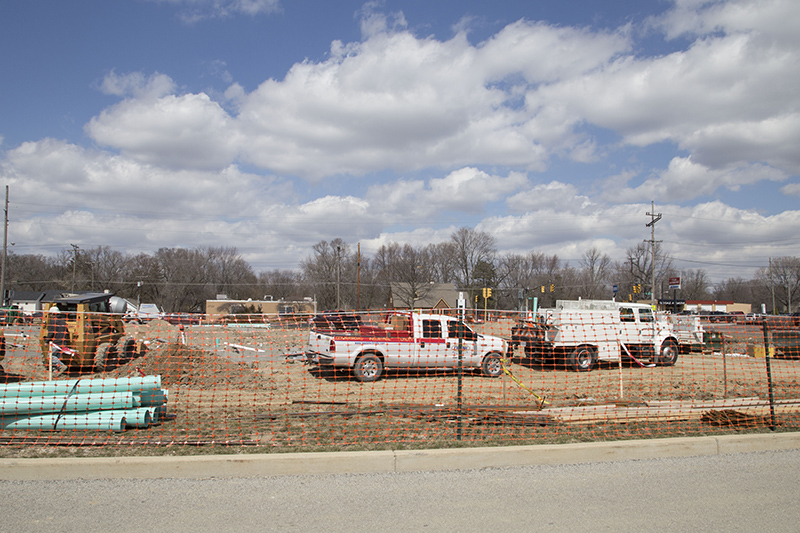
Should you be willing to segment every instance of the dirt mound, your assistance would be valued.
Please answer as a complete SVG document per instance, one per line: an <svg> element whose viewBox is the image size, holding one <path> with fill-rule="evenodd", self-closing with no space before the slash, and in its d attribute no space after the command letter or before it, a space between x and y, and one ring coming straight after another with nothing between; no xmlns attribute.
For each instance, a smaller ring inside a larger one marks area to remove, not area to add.
<svg viewBox="0 0 800 533"><path fill-rule="evenodd" d="M150 350L145 356L136 359L118 369L119 373L123 374L135 371L148 375L162 375L162 385L166 387L179 385L204 388L233 389L257 389L260 379L252 366L246 363L232 361L203 350L194 349L178 343L170 343Z"/></svg>

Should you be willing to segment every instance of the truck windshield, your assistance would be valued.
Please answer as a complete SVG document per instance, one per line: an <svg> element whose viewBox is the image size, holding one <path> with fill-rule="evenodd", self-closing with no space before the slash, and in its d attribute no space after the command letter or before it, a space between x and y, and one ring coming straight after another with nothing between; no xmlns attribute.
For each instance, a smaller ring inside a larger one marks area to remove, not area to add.
<svg viewBox="0 0 800 533"><path fill-rule="evenodd" d="M644 308L639 310L639 315L641 323L642 322L653 322L654 318L653 315L652 310L648 308Z"/></svg>

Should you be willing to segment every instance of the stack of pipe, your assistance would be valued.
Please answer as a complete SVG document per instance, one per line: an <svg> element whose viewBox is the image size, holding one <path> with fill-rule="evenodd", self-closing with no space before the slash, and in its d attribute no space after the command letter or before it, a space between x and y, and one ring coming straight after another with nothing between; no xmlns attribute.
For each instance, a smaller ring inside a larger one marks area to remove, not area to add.
<svg viewBox="0 0 800 533"><path fill-rule="evenodd" d="M168 391L161 389L161 376L134 377L30 382L0 385L0 428L11 430L90 430L124 431L128 427L149 427L165 417Z"/></svg>

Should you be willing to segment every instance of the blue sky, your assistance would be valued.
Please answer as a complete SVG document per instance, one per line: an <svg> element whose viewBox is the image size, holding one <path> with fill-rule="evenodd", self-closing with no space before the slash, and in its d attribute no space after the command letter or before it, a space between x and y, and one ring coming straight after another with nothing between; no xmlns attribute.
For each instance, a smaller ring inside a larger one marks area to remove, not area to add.
<svg viewBox="0 0 800 533"><path fill-rule="evenodd" d="M681 268L705 268L714 280L749 275L771 257L800 254L800 141L800 39L795 28L800 4L791 0L687 0L526 2L194 0L55 1L0 2L0 178L10 187L9 234L16 253L55 254L74 243L86 249L101 245L128 253L152 252L162 247L235 246L257 270L295 268L317 242L339 237L368 253L391 241L419 245L446 240L457 227L470 226L496 236L499 253L553 252L576 266L583 252L595 246L615 259L650 236L645 224L652 200L663 217L656 234Z"/></svg>

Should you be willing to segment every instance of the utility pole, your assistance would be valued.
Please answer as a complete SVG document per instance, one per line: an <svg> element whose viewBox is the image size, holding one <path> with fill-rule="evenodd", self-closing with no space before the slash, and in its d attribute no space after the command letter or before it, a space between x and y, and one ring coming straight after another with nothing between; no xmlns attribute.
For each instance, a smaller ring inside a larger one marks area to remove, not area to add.
<svg viewBox="0 0 800 533"><path fill-rule="evenodd" d="M336 245L336 309L339 310L340 308L340 285L341 263L341 246Z"/></svg>
<svg viewBox="0 0 800 533"><path fill-rule="evenodd" d="M73 266L72 281L71 292L73 293L75 292L75 288L76 268L78 252L81 249L75 244L71 244L73 251Z"/></svg>
<svg viewBox="0 0 800 533"><path fill-rule="evenodd" d="M769 259L770 287L771 287L772 305L772 315L776 314L775 309L775 294L773 278L772 273L772 269L771 256Z"/></svg>
<svg viewBox="0 0 800 533"><path fill-rule="evenodd" d="M9 193L9 186L6 184L5 193L4 222L4 231L3 250L2 263L0 267L0 305L4 306L7 305L5 294L5 274L7 258L8 228L8 215Z"/></svg>
<svg viewBox="0 0 800 533"><path fill-rule="evenodd" d="M650 241L651 247L651 274L652 278L651 285L651 305L654 313L656 309L655 290L655 255L656 243L662 241L655 241L655 225L662 217L661 213L656 214L654 208L654 202L651 200L651 212L646 213L646 215L651 217L651 221L645 225L651 228L651 237Z"/></svg>

